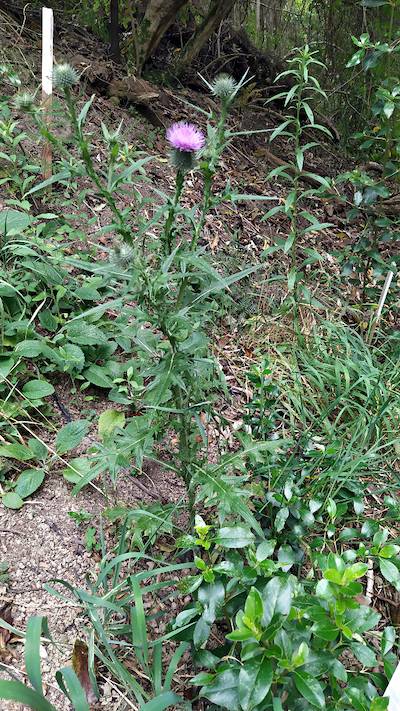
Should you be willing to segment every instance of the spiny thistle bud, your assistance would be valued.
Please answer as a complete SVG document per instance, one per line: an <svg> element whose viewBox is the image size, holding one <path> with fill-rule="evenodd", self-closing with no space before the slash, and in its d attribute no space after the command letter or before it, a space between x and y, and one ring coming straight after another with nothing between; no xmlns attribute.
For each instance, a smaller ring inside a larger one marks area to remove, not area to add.
<svg viewBox="0 0 400 711"><path fill-rule="evenodd" d="M129 245L125 243L121 243L115 247L110 256L110 262L118 268L123 269L127 269L132 263L134 259L135 253L134 249Z"/></svg>
<svg viewBox="0 0 400 711"><path fill-rule="evenodd" d="M33 95L28 92L21 92L14 97L14 104L15 108L19 111L30 112L33 108L35 99Z"/></svg>
<svg viewBox="0 0 400 711"><path fill-rule="evenodd" d="M75 85L79 81L79 77L77 72L70 64L64 63L65 64L60 64L55 67L53 73L53 80L54 86L60 89L65 90L70 88Z"/></svg>
<svg viewBox="0 0 400 711"><path fill-rule="evenodd" d="M205 137L201 130L196 127L195 125L183 122L179 122L172 125L167 131L167 139L171 146L172 150L170 155L173 166L179 171L185 172L191 170L195 167L197 152L201 150L205 143Z"/></svg>
<svg viewBox="0 0 400 711"><path fill-rule="evenodd" d="M211 85L213 94L221 99L221 101L227 101L232 99L237 89L237 83L234 78L227 74L219 74Z"/></svg>
<svg viewBox="0 0 400 711"><path fill-rule="evenodd" d="M194 153L173 149L170 153L170 161L172 165L177 171L186 172L190 171L194 169L196 165L196 157Z"/></svg>

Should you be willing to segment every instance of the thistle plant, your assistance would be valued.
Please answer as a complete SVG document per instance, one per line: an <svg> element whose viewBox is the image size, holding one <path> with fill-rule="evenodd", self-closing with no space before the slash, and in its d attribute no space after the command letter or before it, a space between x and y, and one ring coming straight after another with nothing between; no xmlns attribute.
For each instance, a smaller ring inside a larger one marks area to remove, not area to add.
<svg viewBox="0 0 400 711"><path fill-rule="evenodd" d="M181 122L172 125L167 132L167 139L171 147L170 156L171 163L176 172L175 192L173 198L167 200L162 212L165 216L161 239L162 246L158 271L153 277L146 275L142 296L147 308L147 319L159 329L164 338L164 360L157 363L157 371L162 371L165 382L163 392L170 389L170 423L178 434L179 460L179 472L188 490L190 516L193 521L200 444L205 442L204 427L200 425L202 413L210 411L218 379L218 370L208 352L208 341L204 328L216 309L214 294L225 287L225 283L206 260L198 244L208 211L230 196L230 187L221 195L213 195L213 180L218 168L220 158L229 140L229 133L226 126L228 111L240 86L230 78L220 99L220 114L213 125L208 125L207 142L201 130L193 124ZM182 210L180 200L188 172L194 169L198 160L203 182L203 196L199 205L192 211ZM188 237L184 232L178 217L183 217L189 229ZM215 94L219 87L218 81L209 87ZM230 282L243 277L241 273L230 278Z"/></svg>
<svg viewBox="0 0 400 711"><path fill-rule="evenodd" d="M140 470L144 458L156 458L154 445L161 440L169 458L168 465L183 481L187 489L190 518L194 517L196 490L205 470L204 458L207 446L207 422L213 411L213 404L222 385L221 371L211 355L208 343L207 327L218 311L217 293L255 270L253 266L225 279L213 268L199 243L208 212L224 201L236 199L228 182L221 193L214 192L214 178L218 170L221 156L233 135L227 126L228 112L247 77L238 82L228 77L221 77L208 86L220 102L217 114L208 114L207 138L201 129L192 123L180 122L173 124L167 131L170 161L175 174L175 188L172 197L153 188L159 202L150 218L142 221L137 210L134 222L129 211L119 207L119 190L150 158L140 158L123 169L120 162L120 127L112 133L103 125L103 135L108 148L107 165L98 166L93 159L90 137L85 130L85 122L93 100L89 100L78 113L74 89L77 75L64 64L55 70L55 80L64 98L76 150L68 164L64 146L59 147L63 158L62 167L71 166L71 175L89 177L95 191L109 207L114 218L111 226L121 241L115 245L109 265L109 276L113 291L119 293L123 306L117 320L124 351L130 353L134 367L129 368L127 389L137 414L123 423L94 453L84 479L75 485L74 493L97 476L108 471L114 484L118 471L133 461ZM182 206L181 199L188 173L198 169L203 182L203 192L199 203L188 209ZM215 474L207 473L209 490L222 491ZM224 508L224 515L229 514L228 501ZM57 136L50 139L57 145ZM46 187L44 182L35 189ZM108 269L102 264L102 273Z"/></svg>
<svg viewBox="0 0 400 711"><path fill-rule="evenodd" d="M303 277L302 268L308 263L319 260L320 256L313 250L303 247L302 251L306 259L298 260L298 252L299 240L310 232L317 232L329 227L332 223L321 223L307 209L308 203L324 190L330 187L329 181L323 177L308 171L305 167L307 152L314 147L319 145L318 141L306 141L306 137L310 130L331 136L329 130L324 126L316 122L313 108L313 104L316 98L326 98L326 94L321 88L317 79L312 73L313 69L324 65L315 58L316 53L307 46L295 50L295 56L288 60L290 68L277 76L275 82L287 76L290 80L291 88L272 97L269 101L284 99L285 119L271 134L270 139L271 143L280 136L286 137L290 151L290 157L286 165L277 167L269 173L268 178L282 178L287 182L289 189L284 203L270 209L263 219L267 219L280 212L287 216L290 227L288 235L285 240L280 241L270 251L281 249L290 256L290 265L288 275L288 288L296 302L299 295L299 285ZM309 300L308 290L302 285L302 296ZM304 181L315 183L316 187L304 187Z"/></svg>

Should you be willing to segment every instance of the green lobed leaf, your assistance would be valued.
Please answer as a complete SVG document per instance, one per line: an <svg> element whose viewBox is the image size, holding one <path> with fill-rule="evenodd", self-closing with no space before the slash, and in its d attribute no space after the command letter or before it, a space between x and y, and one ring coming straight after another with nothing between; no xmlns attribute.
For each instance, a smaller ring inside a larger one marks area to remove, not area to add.
<svg viewBox="0 0 400 711"><path fill-rule="evenodd" d="M16 492L10 492L5 494L2 498L2 502L5 507L16 510L21 509L24 504L23 500Z"/></svg>
<svg viewBox="0 0 400 711"><path fill-rule="evenodd" d="M22 392L25 397L30 400L41 399L50 395L54 393L54 388L51 384L44 380L32 380L23 385Z"/></svg>
<svg viewBox="0 0 400 711"><path fill-rule="evenodd" d="M107 368L107 367L91 364L84 372L84 377L92 384L98 387L109 389L113 387L113 380Z"/></svg>
<svg viewBox="0 0 400 711"><path fill-rule="evenodd" d="M108 409L101 414L99 418L98 425L98 431L101 438L104 439L112 435L116 428L122 429L124 427L125 419L125 414L119 410L113 409Z"/></svg>
<svg viewBox="0 0 400 711"><path fill-rule="evenodd" d="M12 444L0 445L0 457L3 457L15 459L19 461L27 461L33 458L34 454L31 449L24 445L17 443L10 443Z"/></svg>
<svg viewBox="0 0 400 711"><path fill-rule="evenodd" d="M42 354L42 345L41 341L32 339L30 340L25 340L18 343L15 349L15 353L19 356L26 357L36 357Z"/></svg>
<svg viewBox="0 0 400 711"><path fill-rule="evenodd" d="M13 209L3 209L0 212L0 232L3 234L7 234L13 231L13 233L19 233L24 231L31 224L31 217L26 213Z"/></svg>
<svg viewBox="0 0 400 711"><path fill-rule="evenodd" d="M74 321L68 324L66 330L68 338L74 343L85 346L92 345L101 345L107 343L107 338L103 330L94 325L82 320L78 321Z"/></svg>
<svg viewBox="0 0 400 711"><path fill-rule="evenodd" d="M63 454L77 447L85 437L90 423L86 420L77 420L67 424L60 429L57 435L55 446L58 454Z"/></svg>
<svg viewBox="0 0 400 711"><path fill-rule="evenodd" d="M23 499L29 496L39 488L43 482L45 475L44 469L26 469L18 476L14 490L14 492L20 496Z"/></svg>

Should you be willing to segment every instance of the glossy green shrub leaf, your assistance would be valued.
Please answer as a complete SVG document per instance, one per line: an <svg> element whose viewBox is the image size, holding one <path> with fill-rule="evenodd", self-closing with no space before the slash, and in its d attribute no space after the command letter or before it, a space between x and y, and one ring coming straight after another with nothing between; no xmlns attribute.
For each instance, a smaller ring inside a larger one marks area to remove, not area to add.
<svg viewBox="0 0 400 711"><path fill-rule="evenodd" d="M357 643L352 643L351 648L354 654L363 666L369 668L377 665L377 659L375 654L372 649L365 644Z"/></svg>
<svg viewBox="0 0 400 711"><path fill-rule="evenodd" d="M291 607L292 591L292 584L288 577L283 578L279 577L274 577L265 586L261 593L263 601L263 614L262 623L264 627L268 627L272 619L275 614L287 615L289 612Z"/></svg>
<svg viewBox="0 0 400 711"><path fill-rule="evenodd" d="M396 629L392 626L387 626L383 631L382 635L381 644L381 651L383 655L386 655L392 648L394 644L396 636Z"/></svg>
<svg viewBox="0 0 400 711"><path fill-rule="evenodd" d="M276 544L276 540L271 539L264 541L258 545L256 552L256 557L257 561L261 562L271 557L274 551Z"/></svg>
<svg viewBox="0 0 400 711"><path fill-rule="evenodd" d="M326 704L322 685L309 674L303 671L295 671L294 674L295 685L301 695L315 708L324 709Z"/></svg>
<svg viewBox="0 0 400 711"><path fill-rule="evenodd" d="M216 675L212 683L202 687L199 695L204 697L217 706L221 706L232 711L240 711L238 688L239 672L237 669L228 669Z"/></svg>
<svg viewBox="0 0 400 711"><path fill-rule="evenodd" d="M242 548L252 544L254 540L254 534L248 529L238 526L232 527L224 527L218 530L215 540L215 543L224 547L225 548Z"/></svg>
<svg viewBox="0 0 400 711"><path fill-rule="evenodd" d="M270 690L273 678L273 669L271 661L265 658L261 660L258 658L246 661L240 668L238 683L238 693L240 705L243 711L250 711L255 707L262 703Z"/></svg>
<svg viewBox="0 0 400 711"><path fill-rule="evenodd" d="M254 587L252 587L246 599L244 611L245 616L250 620L253 621L257 620L261 618L263 613L263 601L260 592Z"/></svg>
<svg viewBox="0 0 400 711"><path fill-rule="evenodd" d="M389 707L389 701L390 701L388 697L376 697L372 700L371 705L369 711L386 711Z"/></svg>
<svg viewBox="0 0 400 711"><path fill-rule="evenodd" d="M380 557L379 563L379 567L381 572L385 579L392 584L396 586L400 585L400 572L396 565L389 560L384 559Z"/></svg>

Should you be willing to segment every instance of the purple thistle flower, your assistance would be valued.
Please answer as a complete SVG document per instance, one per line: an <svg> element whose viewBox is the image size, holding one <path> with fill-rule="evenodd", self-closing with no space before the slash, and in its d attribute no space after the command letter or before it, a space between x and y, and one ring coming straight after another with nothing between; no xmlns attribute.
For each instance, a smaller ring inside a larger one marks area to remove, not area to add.
<svg viewBox="0 0 400 711"><path fill-rule="evenodd" d="M195 125L184 122L179 122L173 124L167 131L167 139L173 149L186 153L191 153L199 151L205 145L205 135Z"/></svg>

